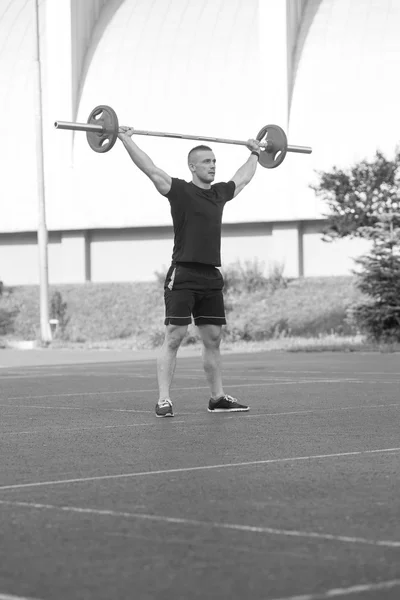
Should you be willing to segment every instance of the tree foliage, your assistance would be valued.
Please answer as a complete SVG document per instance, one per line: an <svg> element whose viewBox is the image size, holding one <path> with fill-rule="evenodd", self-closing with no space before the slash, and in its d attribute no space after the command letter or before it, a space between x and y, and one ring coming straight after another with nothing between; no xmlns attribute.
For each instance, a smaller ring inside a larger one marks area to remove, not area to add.
<svg viewBox="0 0 400 600"><path fill-rule="evenodd" d="M327 217L328 223L323 232L325 241L331 241L335 239L347 237L366 237L364 228L370 228L378 224L381 216L387 214L392 214L394 228L400 226L400 147L395 152L394 160L388 160L379 150L372 161L363 160L349 169L344 170L334 167L331 172L318 172L318 181L312 188L318 197L322 199L327 205L329 212L323 216Z"/></svg>
<svg viewBox="0 0 400 600"><path fill-rule="evenodd" d="M372 240L373 244L370 252L355 260L361 267L361 271L357 275L357 287L369 297L369 301L358 305L353 308L353 319L362 330L374 341L387 343L400 342L400 228L395 226L400 215L393 213L381 214L374 226L361 228L360 235Z"/></svg>
<svg viewBox="0 0 400 600"><path fill-rule="evenodd" d="M361 267L356 273L357 286L367 297L367 301L351 308L350 320L373 341L387 343L400 342L400 150L398 147L393 160L389 160L380 152L376 152L375 159L371 161L363 160L347 170L334 169L330 172L318 172L319 181L313 188L319 198L327 203L330 212L326 216L328 223L324 231L324 241L331 241L345 237L366 239L371 241L371 248L369 252L354 261Z"/></svg>

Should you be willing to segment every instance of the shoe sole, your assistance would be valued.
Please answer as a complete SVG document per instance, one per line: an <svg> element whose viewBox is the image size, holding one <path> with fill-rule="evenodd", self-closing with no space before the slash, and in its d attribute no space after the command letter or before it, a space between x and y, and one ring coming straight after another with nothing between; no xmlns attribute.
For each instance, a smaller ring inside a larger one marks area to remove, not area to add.
<svg viewBox="0 0 400 600"><path fill-rule="evenodd" d="M156 414L156 417L159 418L170 417L174 417L174 415L170 413L167 413L163 415L161 414Z"/></svg>
<svg viewBox="0 0 400 600"><path fill-rule="evenodd" d="M224 409L213 409L207 408L208 412L213 413L218 413L237 412L247 412L249 411L249 407L248 408L244 408Z"/></svg>

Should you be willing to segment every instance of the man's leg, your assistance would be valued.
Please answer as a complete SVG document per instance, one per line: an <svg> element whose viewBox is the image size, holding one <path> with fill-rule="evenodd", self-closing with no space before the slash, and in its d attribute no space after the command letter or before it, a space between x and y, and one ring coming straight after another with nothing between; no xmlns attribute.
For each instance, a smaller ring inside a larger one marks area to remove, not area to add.
<svg viewBox="0 0 400 600"><path fill-rule="evenodd" d="M203 343L203 363L204 369L209 386L210 386L211 396L214 400L224 395L222 383L220 347L222 331L222 326L210 324L198 325L198 327Z"/></svg>
<svg viewBox="0 0 400 600"><path fill-rule="evenodd" d="M239 403L237 399L224 393L222 384L221 365L220 346L222 330L222 326L210 324L198 325L203 344L203 360L204 368L211 393L211 398L207 409L211 413L238 412L245 412L249 411L249 407Z"/></svg>
<svg viewBox="0 0 400 600"><path fill-rule="evenodd" d="M187 330L187 325L181 326L169 324L166 327L165 337L164 342L157 360L157 370L159 390L159 401L161 400L169 399L170 395L170 389L176 365L176 358L177 352Z"/></svg>

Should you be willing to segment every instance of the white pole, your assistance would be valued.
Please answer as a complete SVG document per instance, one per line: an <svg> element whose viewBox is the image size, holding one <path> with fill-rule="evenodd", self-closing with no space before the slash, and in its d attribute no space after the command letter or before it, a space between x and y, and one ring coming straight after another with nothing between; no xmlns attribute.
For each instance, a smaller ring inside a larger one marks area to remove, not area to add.
<svg viewBox="0 0 400 600"><path fill-rule="evenodd" d="M45 198L44 169L43 144L42 109L41 64L40 61L40 44L38 0L33 0L34 10L34 65L35 79L34 83L35 89L36 129L36 143L38 194L38 239L39 261L40 299L40 321L41 341L45 343L50 343L52 338L49 320L48 266L48 258L47 245L48 239L46 223Z"/></svg>

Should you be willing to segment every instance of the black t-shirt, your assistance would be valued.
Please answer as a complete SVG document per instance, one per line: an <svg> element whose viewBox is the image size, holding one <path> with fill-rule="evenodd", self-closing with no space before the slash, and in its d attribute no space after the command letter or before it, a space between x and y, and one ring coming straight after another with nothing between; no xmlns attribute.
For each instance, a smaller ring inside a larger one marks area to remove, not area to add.
<svg viewBox="0 0 400 600"><path fill-rule="evenodd" d="M221 266L220 252L222 215L225 203L233 198L235 190L235 184L232 180L227 183L219 183L212 185L210 189L202 189L191 182L189 183L179 178L172 178L172 185L170 190L166 195L170 203L174 229L174 246L172 258L172 262L193 262Z"/></svg>

